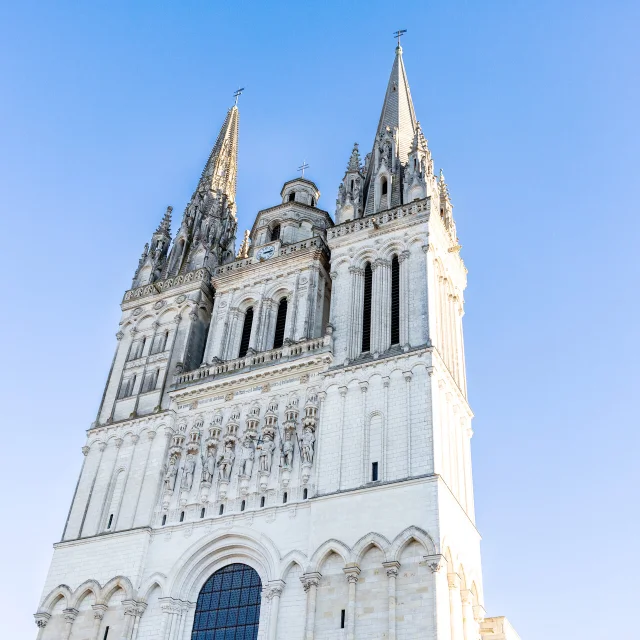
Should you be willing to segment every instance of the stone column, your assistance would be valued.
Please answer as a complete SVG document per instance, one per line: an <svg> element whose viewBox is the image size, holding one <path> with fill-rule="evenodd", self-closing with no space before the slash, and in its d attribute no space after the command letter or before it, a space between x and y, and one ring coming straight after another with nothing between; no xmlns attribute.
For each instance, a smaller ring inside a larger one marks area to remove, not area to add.
<svg viewBox="0 0 640 640"><path fill-rule="evenodd" d="M463 640L462 617L463 617L460 590L460 577L453 572L448 575L449 596L451 619L451 636L452 640Z"/></svg>
<svg viewBox="0 0 640 640"><path fill-rule="evenodd" d="M407 476L412 476L412 410L411 385L413 375L412 371L406 371L402 373L405 380L405 409L406 413L407 435L406 441L407 447L406 453L407 465Z"/></svg>
<svg viewBox="0 0 640 640"><path fill-rule="evenodd" d="M305 627L305 640L313 640L314 636L317 590L321 574L316 572L304 574L300 577L304 589L307 594L307 605Z"/></svg>
<svg viewBox="0 0 640 640"><path fill-rule="evenodd" d="M350 267L349 271L351 275L351 288L352 294L351 298L350 321L350 334L348 352L348 359L354 359L359 356L361 349L361 331L362 323L363 301L364 270L356 267Z"/></svg>
<svg viewBox="0 0 640 640"><path fill-rule="evenodd" d="M137 603L132 600L123 601L124 611L124 619L125 623L121 638L124 640L131 640L133 632L135 620L137 616Z"/></svg>
<svg viewBox="0 0 640 640"><path fill-rule="evenodd" d="M38 628L37 640L41 640L44 633L44 630L51 616L49 613L41 612L34 614L35 622Z"/></svg>
<svg viewBox="0 0 640 640"><path fill-rule="evenodd" d="M165 602L161 604L162 616L161 627L160 629L159 640L167 640L170 630L172 616L172 612L173 606L169 602Z"/></svg>
<svg viewBox="0 0 640 640"><path fill-rule="evenodd" d="M442 553L424 556L425 562L433 575L433 605L434 637L444 640L450 640L451 636L450 607L448 594L447 577L446 571L441 571L446 565L446 560Z"/></svg>
<svg viewBox="0 0 640 640"><path fill-rule="evenodd" d="M147 607L147 604L143 602L137 602L136 612L132 634L132 640L136 640L138 635L140 620L141 617L144 613Z"/></svg>
<svg viewBox="0 0 640 640"><path fill-rule="evenodd" d="M93 604L92 607L94 614L94 621L92 633L93 640L99 640L100 631L103 618L108 608L107 605L101 604Z"/></svg>
<svg viewBox="0 0 640 640"><path fill-rule="evenodd" d="M399 324L400 330L400 344L406 351L410 347L409 332L409 319L410 315L409 306L409 264L408 259L411 253L407 250L401 253L398 257L399 266L400 312ZM428 313L427 315L427 328L428 326ZM429 295L427 290L427 296Z"/></svg>
<svg viewBox="0 0 640 640"><path fill-rule="evenodd" d="M277 579L276 581L270 582L267 587L266 597L270 604L269 626L268 633L268 640L276 640L277 636L277 630L280 599L286 582Z"/></svg>
<svg viewBox="0 0 640 640"><path fill-rule="evenodd" d="M461 591L462 612L464 636L464 640L479 640L480 636L479 631L479 626L476 621L474 613L473 596L472 592L469 589Z"/></svg>
<svg viewBox="0 0 640 640"><path fill-rule="evenodd" d="M348 581L348 593L347 616L347 640L355 640L355 625L356 593L356 586L361 568L354 564L350 564L343 568L343 569Z"/></svg>
<svg viewBox="0 0 640 640"><path fill-rule="evenodd" d="M396 579L399 571L400 563L397 561L393 561L383 563L388 579L388 636L389 640L396 640Z"/></svg>
<svg viewBox="0 0 640 640"><path fill-rule="evenodd" d="M67 640L70 638L72 630L73 624L79 613L78 609L70 608L66 608L63 612L65 622L65 626L64 639Z"/></svg>

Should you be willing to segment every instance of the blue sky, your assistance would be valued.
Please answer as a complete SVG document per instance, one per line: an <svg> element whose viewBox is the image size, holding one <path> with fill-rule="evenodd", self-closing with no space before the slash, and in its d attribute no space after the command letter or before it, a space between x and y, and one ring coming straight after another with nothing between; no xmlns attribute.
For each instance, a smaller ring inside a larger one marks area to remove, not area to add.
<svg viewBox="0 0 640 640"><path fill-rule="evenodd" d="M128 288L140 253L169 203L179 216L195 185L235 89L242 84L238 200L240 229L250 227L257 210L277 203L282 182L293 177L303 158L323 194L319 204L333 213L336 191L355 140L365 153L371 145L394 53L393 31L405 27L404 56L415 106L438 168L443 168L450 186L463 257L469 270L465 322L469 396L475 413L473 445L477 522L482 534L485 598L488 615L507 615L524 638L632 639L637 609L639 439L634 397L638 390L638 98L640 4L620 1L350 2L34 2L0 4L0 213L4 235L0 292L4 308L2 328L3 487L2 566L3 638L36 637L33 619L54 543L60 536L82 460L84 432L94 418L113 353L122 293Z"/></svg>

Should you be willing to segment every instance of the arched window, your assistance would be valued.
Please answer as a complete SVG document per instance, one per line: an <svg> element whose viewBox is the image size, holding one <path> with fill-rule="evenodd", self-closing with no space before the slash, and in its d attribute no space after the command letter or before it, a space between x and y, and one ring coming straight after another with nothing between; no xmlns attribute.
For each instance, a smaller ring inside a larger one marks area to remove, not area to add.
<svg viewBox="0 0 640 640"><path fill-rule="evenodd" d="M372 271L370 263L366 263L364 271L364 290L362 328L362 338L361 349L362 353L370 351L371 323L371 314L372 310L371 306L372 290Z"/></svg>
<svg viewBox="0 0 640 640"><path fill-rule="evenodd" d="M247 565L236 563L227 566L214 573L202 587L197 601L191 638L199 640L206 638L241 638L245 640L257 640L261 600L262 584L259 576L255 570Z"/></svg>
<svg viewBox="0 0 640 640"><path fill-rule="evenodd" d="M289 202L291 202L295 201L295 192L291 192L289 195L289 199L288 197Z"/></svg>
<svg viewBox="0 0 640 640"><path fill-rule="evenodd" d="M279 239L280 237L281 229L280 225L276 225L271 229L270 236L270 241L274 241Z"/></svg>
<svg viewBox="0 0 640 640"><path fill-rule="evenodd" d="M311 197L311 206L314 207L315 207L316 202L314 197Z"/></svg>
<svg viewBox="0 0 640 640"><path fill-rule="evenodd" d="M391 263L391 344L395 345L400 343L400 276L399 261L397 256L394 256Z"/></svg>
<svg viewBox="0 0 640 640"><path fill-rule="evenodd" d="M273 348L275 349L283 346L287 311L287 297L282 297L279 302L277 314Z"/></svg>
<svg viewBox="0 0 640 640"><path fill-rule="evenodd" d="M248 351L253 319L253 307L250 307L245 313L245 315L242 333L238 357L244 357Z"/></svg>
<svg viewBox="0 0 640 640"><path fill-rule="evenodd" d="M386 196L388 192L388 183L387 178L383 176L381 179L381 194L382 196Z"/></svg>

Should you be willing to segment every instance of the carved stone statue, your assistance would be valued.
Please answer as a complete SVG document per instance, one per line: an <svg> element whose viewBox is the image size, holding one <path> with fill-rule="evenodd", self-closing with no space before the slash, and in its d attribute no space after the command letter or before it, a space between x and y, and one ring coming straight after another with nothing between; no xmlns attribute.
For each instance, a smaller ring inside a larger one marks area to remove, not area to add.
<svg viewBox="0 0 640 640"><path fill-rule="evenodd" d="M218 458L218 471L219 479L222 480L229 481L233 464L235 460L235 454L233 450L233 444L229 441Z"/></svg>
<svg viewBox="0 0 640 640"><path fill-rule="evenodd" d="M210 449L206 458L202 455L202 477L201 475L202 482L206 482L211 483L215 469L215 459L214 454L212 449Z"/></svg>
<svg viewBox="0 0 640 640"><path fill-rule="evenodd" d="M288 435L286 440L282 443L281 458L281 466L286 469L292 469L294 450L294 446L290 435Z"/></svg>
<svg viewBox="0 0 640 640"><path fill-rule="evenodd" d="M262 443L257 446L260 451L259 458L259 471L269 473L271 469L273 451L275 448L275 444L271 438L265 438Z"/></svg>
<svg viewBox="0 0 640 640"><path fill-rule="evenodd" d="M303 432L301 454L303 463L313 464L314 451L315 435L312 429L306 427Z"/></svg>
<svg viewBox="0 0 640 640"><path fill-rule="evenodd" d="M194 478L195 466L196 466L195 457L193 454L189 454L186 459L184 467L184 473L181 482L181 490L189 491L192 487Z"/></svg>
<svg viewBox="0 0 640 640"><path fill-rule="evenodd" d="M241 461L240 474L251 477L255 455L255 451L253 441L249 435L245 435L242 443L241 454Z"/></svg>
<svg viewBox="0 0 640 640"><path fill-rule="evenodd" d="M175 486L176 478L178 470L177 462L175 457L171 457L167 470L164 477L164 486L166 490L174 491Z"/></svg>

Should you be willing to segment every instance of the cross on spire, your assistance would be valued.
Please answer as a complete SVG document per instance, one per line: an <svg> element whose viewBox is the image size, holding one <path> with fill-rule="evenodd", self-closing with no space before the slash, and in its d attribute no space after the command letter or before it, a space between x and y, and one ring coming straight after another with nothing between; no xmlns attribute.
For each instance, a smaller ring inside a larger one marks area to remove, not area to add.
<svg viewBox="0 0 640 640"><path fill-rule="evenodd" d="M399 49L401 46L401 37L408 31L405 29L401 29L394 32L393 37L398 39L398 43L397 45Z"/></svg>
<svg viewBox="0 0 640 640"><path fill-rule="evenodd" d="M301 171L301 177L304 178L304 173L305 169L309 168L309 163L308 165L304 159L303 162L301 166L299 168L298 166L298 171Z"/></svg>
<svg viewBox="0 0 640 640"><path fill-rule="evenodd" d="M238 103L238 99L241 94L245 89L246 88L239 88L234 92L235 101L235 105L236 107Z"/></svg>

